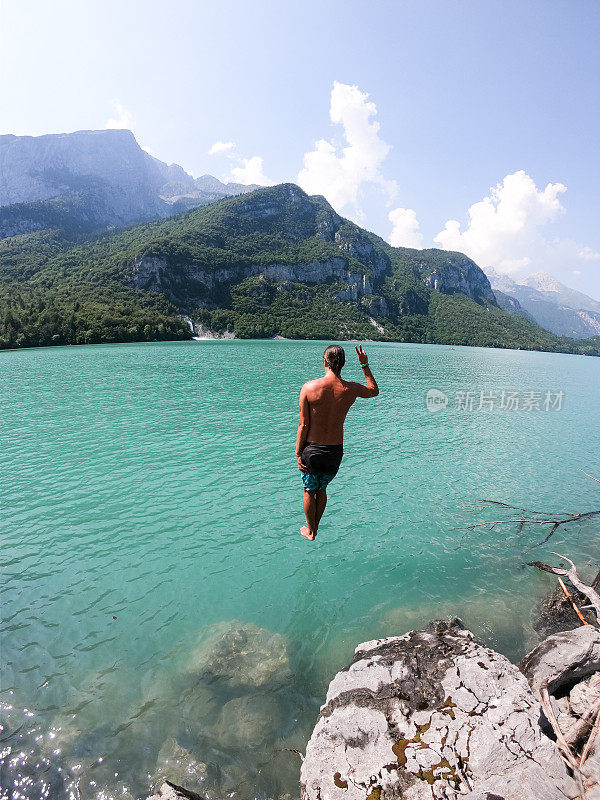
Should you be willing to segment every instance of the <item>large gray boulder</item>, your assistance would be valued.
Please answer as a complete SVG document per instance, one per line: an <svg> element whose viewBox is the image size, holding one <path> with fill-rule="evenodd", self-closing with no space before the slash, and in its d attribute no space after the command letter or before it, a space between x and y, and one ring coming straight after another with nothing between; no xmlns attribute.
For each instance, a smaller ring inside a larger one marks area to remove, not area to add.
<svg viewBox="0 0 600 800"><path fill-rule="evenodd" d="M520 662L519 667L526 676L533 691L538 697L542 683L547 682L550 694L554 692L561 686L589 676L600 669L600 631L589 625L583 625L575 629L564 631L550 636L542 642Z"/></svg>
<svg viewBox="0 0 600 800"><path fill-rule="evenodd" d="M522 673L503 656L479 644L459 621L431 623L427 629L400 636L368 642L358 646L353 662L333 678L307 749L301 772L301 792L303 800L382 800L401 797L405 800L454 799L466 794L474 800L561 800L576 797L576 787L565 768L554 742L542 733L539 723L541 708Z"/></svg>

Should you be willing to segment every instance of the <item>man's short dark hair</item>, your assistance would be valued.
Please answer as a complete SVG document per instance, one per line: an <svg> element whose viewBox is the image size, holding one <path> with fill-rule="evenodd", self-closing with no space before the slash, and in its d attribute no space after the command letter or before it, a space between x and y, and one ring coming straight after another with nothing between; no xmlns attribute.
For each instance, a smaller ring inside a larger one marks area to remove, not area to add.
<svg viewBox="0 0 600 800"><path fill-rule="evenodd" d="M345 363L345 353L343 347L336 345L330 345L325 350L323 356L327 365L334 373L339 375Z"/></svg>

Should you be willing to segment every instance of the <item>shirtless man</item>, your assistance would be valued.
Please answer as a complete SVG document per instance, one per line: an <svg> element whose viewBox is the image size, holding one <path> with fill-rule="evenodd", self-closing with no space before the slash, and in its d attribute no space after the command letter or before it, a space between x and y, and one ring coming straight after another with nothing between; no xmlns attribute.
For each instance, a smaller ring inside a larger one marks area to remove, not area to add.
<svg viewBox="0 0 600 800"><path fill-rule="evenodd" d="M326 487L338 471L343 456L343 424L348 411L358 397L367 398L378 396L379 389L370 369L367 356L361 345L355 347L366 381L366 385L341 379L341 371L345 362L345 353L340 345L329 345L323 355L325 376L303 384L300 395L300 413L295 452L304 487L303 506L307 524L301 528L300 533L312 542L316 537L319 524L327 502Z"/></svg>

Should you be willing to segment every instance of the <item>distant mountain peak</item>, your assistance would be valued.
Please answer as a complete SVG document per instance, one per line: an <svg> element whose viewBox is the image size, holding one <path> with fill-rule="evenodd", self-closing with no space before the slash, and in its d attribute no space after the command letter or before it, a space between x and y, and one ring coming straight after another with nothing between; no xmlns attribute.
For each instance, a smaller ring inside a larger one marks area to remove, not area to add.
<svg viewBox="0 0 600 800"><path fill-rule="evenodd" d="M600 331L600 303L582 292L570 288L545 271L540 271L514 280L508 275L500 273L490 267L485 269L494 291L517 301L535 320L540 325L558 335L564 335L582 338L597 335Z"/></svg>
<svg viewBox="0 0 600 800"><path fill-rule="evenodd" d="M560 291L568 288L547 272L543 271L538 271L515 281L520 285L525 285L540 291L560 292Z"/></svg>

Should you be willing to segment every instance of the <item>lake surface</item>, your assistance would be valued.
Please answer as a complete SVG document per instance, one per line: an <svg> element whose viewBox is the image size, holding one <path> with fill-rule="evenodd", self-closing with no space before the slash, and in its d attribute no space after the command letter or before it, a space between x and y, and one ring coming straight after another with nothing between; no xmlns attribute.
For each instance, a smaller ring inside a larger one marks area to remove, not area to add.
<svg viewBox="0 0 600 800"><path fill-rule="evenodd" d="M51 348L0 353L2 580L2 757L6 798L18 783L19 797L145 798L161 764L170 761L172 779L212 797L296 797L300 761L293 748L303 751L332 676L349 661L357 643L374 637L401 634L436 617L459 615L483 640L515 659L536 642L531 625L539 598L555 585L553 578L525 565L533 558L549 561L553 550L570 555L589 576L598 562L599 521L559 529L547 544L535 548L545 530L510 526L469 528L478 522L506 518L508 511L480 511L482 497L542 511L584 511L600 507L600 487L579 470L600 476L599 431L600 359L566 355L426 345L376 343L365 346L382 392L377 399L358 401L348 417L343 465L329 491L329 504L315 543L302 539L301 483L294 456L298 394L303 381L320 375L324 343L280 341L196 342ZM447 394L448 405L433 414L426 405L426 392L434 388ZM351 343L347 343L346 379L362 379ZM520 409L499 408L501 392L517 392ZM558 408L543 408L548 391Z"/></svg>

